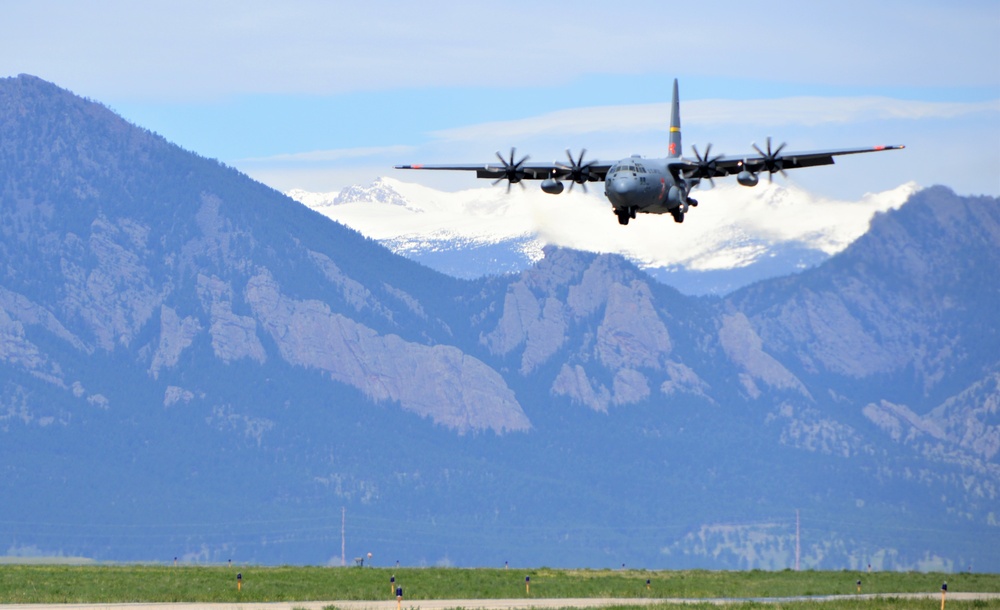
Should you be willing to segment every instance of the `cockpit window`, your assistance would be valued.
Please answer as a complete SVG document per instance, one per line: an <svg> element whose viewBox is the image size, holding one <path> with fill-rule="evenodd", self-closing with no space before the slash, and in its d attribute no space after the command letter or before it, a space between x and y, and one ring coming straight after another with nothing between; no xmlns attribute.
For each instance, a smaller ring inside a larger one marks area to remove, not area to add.
<svg viewBox="0 0 1000 610"><path fill-rule="evenodd" d="M638 174L647 174L648 172L644 165L632 162L632 163L623 163L622 164L613 166L609 172L610 175L627 172L632 172Z"/></svg>
<svg viewBox="0 0 1000 610"><path fill-rule="evenodd" d="M640 173L644 174L647 173L645 168L640 165L636 165L625 164L619 165L613 167L609 173L614 174L627 172Z"/></svg>

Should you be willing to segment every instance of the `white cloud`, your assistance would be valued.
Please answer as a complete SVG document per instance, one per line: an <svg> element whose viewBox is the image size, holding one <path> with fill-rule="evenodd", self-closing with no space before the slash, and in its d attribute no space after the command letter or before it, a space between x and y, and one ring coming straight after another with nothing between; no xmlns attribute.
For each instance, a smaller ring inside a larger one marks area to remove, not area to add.
<svg viewBox="0 0 1000 610"><path fill-rule="evenodd" d="M896 99L884 97L794 97L785 99L740 101L722 100L704 100L691 102L684 117L687 122L702 125L715 125L734 124L768 126L793 125L814 126L826 123L856 123L885 120L951 119L981 113L1000 113L1000 99L978 103L948 102L934 102Z"/></svg>
<svg viewBox="0 0 1000 610"><path fill-rule="evenodd" d="M910 183L882 193L867 194L853 202L822 197L797 188L764 182L754 189L729 185L694 193L701 205L691 209L683 225L675 223L669 215L641 215L626 227L619 226L609 204L600 193L600 185L591 185L589 195L580 190L556 196L544 194L534 184L525 189L477 188L449 194L417 184L384 178L375 184L377 191L385 187L404 196L407 206L366 200L330 206L337 194L294 193L295 198L374 239L422 243L427 237L488 243L519 236L537 236L542 245L550 244L586 251L622 254L649 267L679 266L694 270L726 269L750 264L772 245L791 242L830 254L839 252L867 230L871 217L878 212L900 207L918 187Z"/></svg>
<svg viewBox="0 0 1000 610"><path fill-rule="evenodd" d="M322 163L361 159L373 157L391 155L395 156L410 154L414 151L414 147L410 146L396 145L398 146L372 147L364 147L345 149L322 150L282 154L263 157L241 159L234 162L242 166L267 165L274 165L288 163L313 163L317 162Z"/></svg>
<svg viewBox="0 0 1000 610"><path fill-rule="evenodd" d="M1000 113L1000 99L978 103L910 101L879 97L842 98L795 97L769 100L694 100L680 103L683 127L698 126L714 127L735 124L745 127L776 127L785 125L812 126L833 123L858 123L883 120L906 120L949 119L981 113ZM598 132L633 133L648 131L666 132L668 127L669 103L645 104L572 109L517 120L486 123L436 131L429 134L437 139L449 141L481 141L512 140L560 135L580 135Z"/></svg>
<svg viewBox="0 0 1000 610"><path fill-rule="evenodd" d="M538 232L547 243L584 250L621 253L652 267L676 265L699 270L726 268L747 264L761 254L761 244L795 241L830 254L840 251L865 231L873 213L899 207L917 187L912 183L883 193L866 195L857 201L844 201L817 196L799 188L765 182L752 190L731 184L693 193L701 204L690 211L682 225L675 224L669 216L641 216L626 227L618 227L609 204L599 198L596 204L569 200L554 202L539 201L534 212Z"/></svg>

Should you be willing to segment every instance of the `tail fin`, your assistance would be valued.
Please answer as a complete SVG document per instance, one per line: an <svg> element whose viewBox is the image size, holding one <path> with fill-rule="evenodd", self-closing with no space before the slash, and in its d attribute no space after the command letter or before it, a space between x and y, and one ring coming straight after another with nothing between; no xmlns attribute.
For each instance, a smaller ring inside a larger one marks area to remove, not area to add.
<svg viewBox="0 0 1000 610"><path fill-rule="evenodd" d="M669 157L680 157L682 153L681 142L680 115L678 89L678 81L674 78L670 122L668 151Z"/></svg>

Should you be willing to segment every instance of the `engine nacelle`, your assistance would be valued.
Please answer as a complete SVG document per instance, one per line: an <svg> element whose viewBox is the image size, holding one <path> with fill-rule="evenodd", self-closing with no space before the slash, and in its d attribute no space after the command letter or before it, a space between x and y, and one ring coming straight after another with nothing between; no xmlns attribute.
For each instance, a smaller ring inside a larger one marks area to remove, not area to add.
<svg viewBox="0 0 1000 610"><path fill-rule="evenodd" d="M759 179L757 175L747 170L742 170L737 176L737 180L739 184L748 187L754 187L759 183Z"/></svg>
<svg viewBox="0 0 1000 610"><path fill-rule="evenodd" d="M545 193L557 195L563 192L564 186L562 182L553 178L549 178L541 182L541 188Z"/></svg>
<svg viewBox="0 0 1000 610"><path fill-rule="evenodd" d="M686 191L675 185L669 188L666 199L668 207L672 208L686 203L687 196Z"/></svg>

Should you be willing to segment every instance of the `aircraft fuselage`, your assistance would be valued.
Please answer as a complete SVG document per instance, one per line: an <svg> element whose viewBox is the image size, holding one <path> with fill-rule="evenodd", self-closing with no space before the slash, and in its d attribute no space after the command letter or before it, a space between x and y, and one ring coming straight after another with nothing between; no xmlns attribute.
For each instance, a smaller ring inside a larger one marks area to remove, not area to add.
<svg viewBox="0 0 1000 610"><path fill-rule="evenodd" d="M688 200L683 189L678 187L675 178L667 169L668 159L644 159L636 155L619 161L610 169L605 179L605 193L621 223L625 224L638 213L660 214L670 212L677 220L685 212Z"/></svg>

